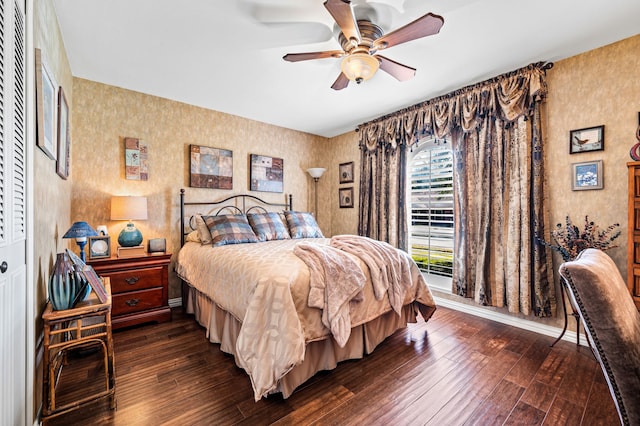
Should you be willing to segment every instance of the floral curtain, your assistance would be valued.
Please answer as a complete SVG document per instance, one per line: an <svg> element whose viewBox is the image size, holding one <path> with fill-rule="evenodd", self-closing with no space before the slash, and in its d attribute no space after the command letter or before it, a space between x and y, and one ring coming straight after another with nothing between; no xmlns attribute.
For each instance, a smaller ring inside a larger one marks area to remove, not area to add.
<svg viewBox="0 0 640 426"><path fill-rule="evenodd" d="M360 187L360 234L384 240L407 250L407 236L405 189L405 151L424 136L451 137L455 164L455 226L453 291L461 296L473 298L479 303L494 306L507 306L510 312L548 316L555 315L556 304L551 264L544 248L535 242L534 235L546 235L548 227L544 195L544 167L542 151L540 108L547 92L545 72L551 64L536 63L520 69L364 124L359 127L362 168Z"/></svg>

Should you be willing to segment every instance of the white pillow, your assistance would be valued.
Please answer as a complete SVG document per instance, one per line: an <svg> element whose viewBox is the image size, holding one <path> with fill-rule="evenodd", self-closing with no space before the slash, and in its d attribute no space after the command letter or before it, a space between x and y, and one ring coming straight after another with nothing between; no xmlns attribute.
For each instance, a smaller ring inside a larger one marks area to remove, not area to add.
<svg viewBox="0 0 640 426"><path fill-rule="evenodd" d="M201 244L205 245L206 244L212 244L212 237L210 231L203 218L201 214L197 214L195 217L196 223L196 228Z"/></svg>
<svg viewBox="0 0 640 426"><path fill-rule="evenodd" d="M201 243L201 239L199 237L198 232L196 229L188 234L185 240L187 242L192 242Z"/></svg>

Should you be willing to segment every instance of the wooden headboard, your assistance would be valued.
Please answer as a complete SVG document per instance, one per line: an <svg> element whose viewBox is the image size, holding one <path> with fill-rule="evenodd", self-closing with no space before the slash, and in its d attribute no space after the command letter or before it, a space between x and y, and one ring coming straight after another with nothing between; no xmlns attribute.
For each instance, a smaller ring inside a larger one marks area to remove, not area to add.
<svg viewBox="0 0 640 426"><path fill-rule="evenodd" d="M276 208L286 210L293 210L292 197L291 193L286 198L286 202L282 203L272 203L250 194L239 194L230 196L221 200L211 201L199 201L189 202L185 201L185 189L180 189L180 216L181 246L184 245L186 236L190 232L196 228L193 224L194 215L198 214L209 215L216 215L227 212L231 214L245 214L253 212L265 212ZM191 214L188 218L185 214L185 206L201 206L201 211ZM186 229L186 224L189 224L189 230Z"/></svg>

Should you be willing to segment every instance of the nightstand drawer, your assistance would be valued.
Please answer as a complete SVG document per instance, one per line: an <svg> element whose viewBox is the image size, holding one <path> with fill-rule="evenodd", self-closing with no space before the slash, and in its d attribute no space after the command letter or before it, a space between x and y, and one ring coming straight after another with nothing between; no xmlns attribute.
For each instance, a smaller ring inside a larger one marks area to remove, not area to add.
<svg viewBox="0 0 640 426"><path fill-rule="evenodd" d="M154 268L134 269L126 271L103 273L104 276L109 276L111 281L112 291L114 294L162 286L163 272L163 267L156 267Z"/></svg>
<svg viewBox="0 0 640 426"><path fill-rule="evenodd" d="M171 310L168 304L168 285L169 265L171 261L171 253L165 253L133 257L116 257L92 259L88 262L100 276L109 277L111 283L112 297L112 325L114 330L119 328L126 327L153 321L162 322L171 320Z"/></svg>
<svg viewBox="0 0 640 426"><path fill-rule="evenodd" d="M114 316L152 309L162 307L163 293L163 287L124 293L122 294L112 295L112 313Z"/></svg>

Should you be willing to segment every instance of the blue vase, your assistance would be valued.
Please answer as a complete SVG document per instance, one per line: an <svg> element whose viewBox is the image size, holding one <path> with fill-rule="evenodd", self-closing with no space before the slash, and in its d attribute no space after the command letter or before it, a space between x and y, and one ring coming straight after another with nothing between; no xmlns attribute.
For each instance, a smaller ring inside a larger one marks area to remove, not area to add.
<svg viewBox="0 0 640 426"><path fill-rule="evenodd" d="M132 222L129 222L125 228L121 231L118 237L118 242L120 246L125 247L131 247L138 246L143 242L143 237L140 231L136 228Z"/></svg>
<svg viewBox="0 0 640 426"><path fill-rule="evenodd" d="M86 279L82 274L74 269L74 264L66 252L57 254L55 263L52 274L49 279L48 287L49 293L49 299L54 310L64 310L73 308L79 302L87 299L92 291L91 287Z"/></svg>

